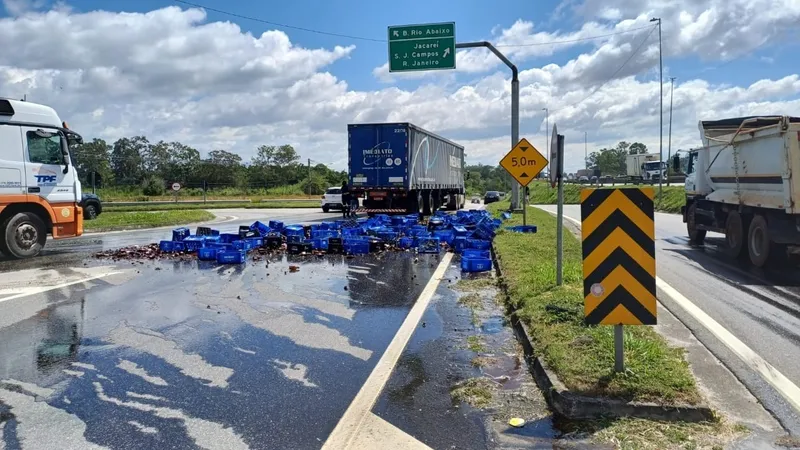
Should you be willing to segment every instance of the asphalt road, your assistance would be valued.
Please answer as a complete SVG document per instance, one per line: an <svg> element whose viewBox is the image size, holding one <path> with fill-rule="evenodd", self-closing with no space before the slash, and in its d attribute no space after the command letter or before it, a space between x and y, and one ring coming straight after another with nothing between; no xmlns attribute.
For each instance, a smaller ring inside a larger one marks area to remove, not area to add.
<svg viewBox="0 0 800 450"><path fill-rule="evenodd" d="M685 225L678 214L655 213L657 276L700 308L794 383L800 386L800 270L795 262L791 261L778 268L763 270L753 268L745 261L732 261L719 250L724 243L724 235L709 233L704 247L689 246ZM691 329L701 342L713 352L748 388L781 423L796 435L800 434L800 416L774 388L759 375L752 364L745 363L713 335L698 321L677 305L670 297L659 291L659 301ZM564 205L564 216L580 221L580 205ZM556 205L546 205L539 207L555 213Z"/></svg>
<svg viewBox="0 0 800 450"><path fill-rule="evenodd" d="M0 264L0 420L0 448L65 449L116 448L122 449L199 448L224 449L255 448L320 448L359 392L365 389L373 369L444 259L436 255L393 253L346 258L342 256L279 256L232 267L196 261L112 261L91 256L98 250L156 241L170 236L168 229L102 234L48 244L48 252L21 265L9 262ZM241 224L273 217L297 224L337 217L315 211L216 210L226 217L218 228L231 232ZM481 424L457 416L427 423L426 441L455 427L475 430L460 437L479 436ZM382 421L381 432L400 435L399 426ZM300 266L294 274L288 266Z"/></svg>

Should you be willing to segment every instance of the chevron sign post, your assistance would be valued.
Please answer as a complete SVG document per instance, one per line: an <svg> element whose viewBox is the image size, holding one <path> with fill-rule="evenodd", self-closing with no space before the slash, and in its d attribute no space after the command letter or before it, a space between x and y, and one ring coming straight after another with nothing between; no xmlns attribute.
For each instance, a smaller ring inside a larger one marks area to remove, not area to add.
<svg viewBox="0 0 800 450"><path fill-rule="evenodd" d="M582 239L585 322L590 325L615 325L615 369L619 372L624 370L622 350L622 325L655 325L657 321L656 278L654 215L654 190L650 188L619 188L615 189L584 189L581 193Z"/></svg>

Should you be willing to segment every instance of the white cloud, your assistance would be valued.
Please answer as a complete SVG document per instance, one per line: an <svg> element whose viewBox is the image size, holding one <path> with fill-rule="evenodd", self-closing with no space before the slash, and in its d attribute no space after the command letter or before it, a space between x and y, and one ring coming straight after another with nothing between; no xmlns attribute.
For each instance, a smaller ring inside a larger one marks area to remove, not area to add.
<svg viewBox="0 0 800 450"><path fill-rule="evenodd" d="M44 0L3 0L2 4L7 13L12 16L17 16L42 8L45 4Z"/></svg>
<svg viewBox="0 0 800 450"><path fill-rule="evenodd" d="M0 19L0 42L17 42L14 52L0 53L0 93L51 105L86 138L101 137L110 141L142 133L152 140L178 140L206 152L213 149L231 149L249 160L258 144L294 144L302 156L343 168L347 160L346 124L356 122L409 121L467 145L468 161L495 164L510 147L510 91L508 71L485 49L458 52L459 72L472 72L475 80L457 85L454 72L436 72L432 83L418 74L415 89L401 89L388 85L376 91L357 90L329 71L330 65L358 50L350 45L311 49L298 46L282 31L269 31L255 37L229 22L208 22L203 10L168 7L144 14L101 12L75 13L64 7L44 13L28 12L15 18ZM585 52L562 64L519 64L521 135L545 151L544 107L549 108L551 120L567 138L567 171L583 167L583 132L589 133L589 151L623 140L644 142L652 149L658 149L659 85L652 71L658 57L655 35L615 78L603 85L643 39L648 29L592 41ZM697 146L696 120L762 113L800 115L800 80L797 75L775 72L776 76L743 86L710 84L702 79L679 80L674 91L673 148ZM606 3L577 31L540 32L530 22L520 21L497 31L498 39L509 45L576 39L649 25L650 10L619 0ZM685 28L671 38L671 48L701 54L717 39L724 45L762 39L755 28L717 29L727 5L716 9L701 5L686 8ZM548 56L580 44L566 43L555 46L502 47L518 60ZM758 18L758 27L784 27L785 17L764 10L769 19ZM582 11L588 15L594 0L588 0ZM691 24L710 24L715 33ZM392 79L385 70L374 74Z"/></svg>

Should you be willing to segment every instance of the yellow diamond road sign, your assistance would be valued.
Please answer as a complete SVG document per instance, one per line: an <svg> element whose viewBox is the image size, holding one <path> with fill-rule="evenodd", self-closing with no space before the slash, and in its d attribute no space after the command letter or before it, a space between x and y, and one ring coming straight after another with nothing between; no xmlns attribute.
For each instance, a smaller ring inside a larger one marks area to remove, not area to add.
<svg viewBox="0 0 800 450"><path fill-rule="evenodd" d="M548 162L546 158L531 144L524 138L500 161L500 165L510 173L522 186L526 186L547 166Z"/></svg>

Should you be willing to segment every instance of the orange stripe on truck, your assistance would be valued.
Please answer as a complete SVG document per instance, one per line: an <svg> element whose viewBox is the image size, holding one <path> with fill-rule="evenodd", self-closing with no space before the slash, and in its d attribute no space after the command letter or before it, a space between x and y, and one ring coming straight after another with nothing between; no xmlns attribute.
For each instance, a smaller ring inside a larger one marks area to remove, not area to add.
<svg viewBox="0 0 800 450"><path fill-rule="evenodd" d="M38 195L22 194L13 194L9 195L0 195L0 213L8 206L12 204L25 203L32 203L40 205L46 210L53 225L51 232L54 239L78 236L82 234L83 230L83 215L82 208L78 206L75 202L50 203Z"/></svg>

